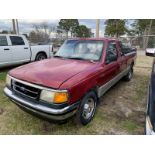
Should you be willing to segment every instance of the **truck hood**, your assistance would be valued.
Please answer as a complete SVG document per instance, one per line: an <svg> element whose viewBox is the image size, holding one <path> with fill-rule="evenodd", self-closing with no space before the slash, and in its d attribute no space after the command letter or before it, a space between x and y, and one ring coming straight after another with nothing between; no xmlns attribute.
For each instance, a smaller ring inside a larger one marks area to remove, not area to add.
<svg viewBox="0 0 155 155"><path fill-rule="evenodd" d="M40 85L57 89L61 86L60 85L72 77L79 73L87 70L92 68L96 64L86 61L77 60L63 59L57 58L53 58L51 59L45 60L28 64L17 68L12 70L11 70L9 74L15 78L32 83Z"/></svg>

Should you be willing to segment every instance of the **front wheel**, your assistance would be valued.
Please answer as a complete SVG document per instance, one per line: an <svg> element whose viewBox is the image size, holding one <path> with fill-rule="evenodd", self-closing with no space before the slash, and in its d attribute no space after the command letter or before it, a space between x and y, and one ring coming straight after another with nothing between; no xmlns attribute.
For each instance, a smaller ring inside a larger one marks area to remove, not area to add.
<svg viewBox="0 0 155 155"><path fill-rule="evenodd" d="M97 101L97 97L95 93L96 92L90 91L92 92L87 93L85 97L82 100L77 112L76 117L76 122L79 124L86 125L92 120L96 110Z"/></svg>

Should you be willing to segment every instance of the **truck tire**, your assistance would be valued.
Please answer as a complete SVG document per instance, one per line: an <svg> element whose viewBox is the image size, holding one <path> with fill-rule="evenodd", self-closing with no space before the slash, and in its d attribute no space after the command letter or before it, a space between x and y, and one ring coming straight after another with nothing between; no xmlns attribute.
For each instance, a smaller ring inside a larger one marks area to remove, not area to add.
<svg viewBox="0 0 155 155"><path fill-rule="evenodd" d="M132 79L133 75L133 66L130 66L130 68L128 72L128 73L124 78L125 81L130 81Z"/></svg>
<svg viewBox="0 0 155 155"><path fill-rule="evenodd" d="M77 124L82 125L86 125L92 120L96 110L97 100L98 102L95 92L91 91L89 92L88 92L82 100L77 111L75 119Z"/></svg>
<svg viewBox="0 0 155 155"><path fill-rule="evenodd" d="M37 55L35 59L35 61L39 61L43 60L47 58L46 54L42 53L41 53L37 54Z"/></svg>

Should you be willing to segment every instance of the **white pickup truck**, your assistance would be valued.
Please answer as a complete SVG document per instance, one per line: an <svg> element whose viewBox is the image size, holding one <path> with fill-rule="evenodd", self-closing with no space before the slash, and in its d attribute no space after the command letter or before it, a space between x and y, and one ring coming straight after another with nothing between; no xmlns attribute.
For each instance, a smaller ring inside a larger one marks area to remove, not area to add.
<svg viewBox="0 0 155 155"><path fill-rule="evenodd" d="M3 67L13 65L20 64L33 61L37 61L52 57L53 52L53 48L52 45L38 45L30 46L30 45L27 39L24 35L19 35L5 34L1 34L0 37L0 68Z"/></svg>

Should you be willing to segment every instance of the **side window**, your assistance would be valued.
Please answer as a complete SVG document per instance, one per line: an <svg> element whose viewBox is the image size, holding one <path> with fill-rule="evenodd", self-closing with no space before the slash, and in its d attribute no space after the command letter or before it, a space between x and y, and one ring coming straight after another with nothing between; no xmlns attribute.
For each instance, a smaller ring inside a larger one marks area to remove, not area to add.
<svg viewBox="0 0 155 155"><path fill-rule="evenodd" d="M10 36L10 38L13 46L14 45L25 45L24 41L22 37L14 36Z"/></svg>
<svg viewBox="0 0 155 155"><path fill-rule="evenodd" d="M0 36L0 46L8 46L8 44L6 36Z"/></svg>
<svg viewBox="0 0 155 155"><path fill-rule="evenodd" d="M119 41L119 45L121 54L122 57L124 54L124 49L123 45L121 41Z"/></svg>
<svg viewBox="0 0 155 155"><path fill-rule="evenodd" d="M131 47L128 46L122 43L121 44L121 50L123 54L126 54L131 52Z"/></svg>
<svg viewBox="0 0 155 155"><path fill-rule="evenodd" d="M115 42L109 42L106 53L107 53L106 56L106 63L109 63L117 60L117 55L118 57L117 53L117 49L116 44Z"/></svg>

